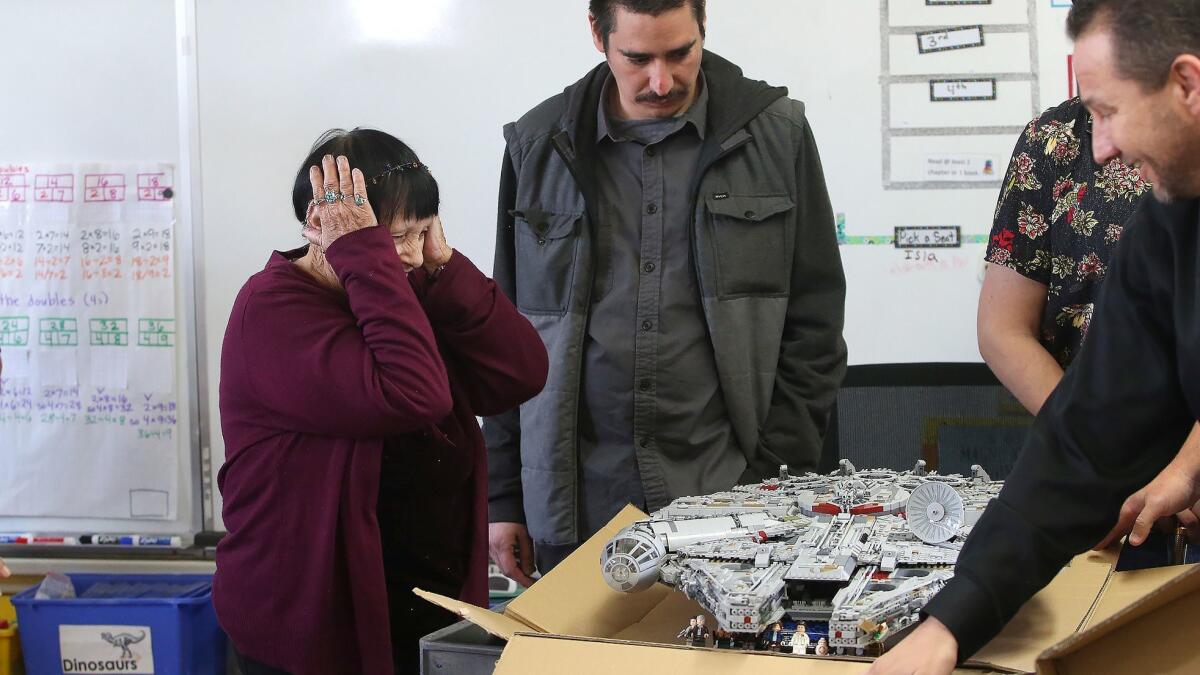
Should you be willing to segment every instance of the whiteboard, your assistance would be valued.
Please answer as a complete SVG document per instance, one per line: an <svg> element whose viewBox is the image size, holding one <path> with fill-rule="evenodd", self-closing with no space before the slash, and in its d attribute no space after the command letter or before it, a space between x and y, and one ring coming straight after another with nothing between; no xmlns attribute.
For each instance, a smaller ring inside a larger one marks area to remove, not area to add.
<svg viewBox="0 0 1200 675"><path fill-rule="evenodd" d="M5 21L0 22L0 48L5 56L6 93L0 119L0 162L73 166L101 163L110 166L160 164L165 167L179 166L181 133L178 108L175 5L161 0L112 0L101 3L77 0L30 3L5 0L0 6ZM195 403L194 316L189 264L181 264L178 269L188 274L188 282L175 284L176 306L181 308L176 327L178 339L174 369L178 376L179 413L175 447L176 489L168 496L175 518L11 517L0 513L0 531L186 533L200 529L198 498L198 433L193 408ZM188 214L175 212L177 240L184 260L190 259L191 233ZM113 501L129 501L132 496L100 481L93 481L84 488ZM38 481L25 489L50 494L80 487L77 481Z"/></svg>
<svg viewBox="0 0 1200 675"><path fill-rule="evenodd" d="M792 97L805 101L822 156L829 189L845 240L842 253L848 280L846 335L851 364L979 360L975 337L975 306L980 286L984 246L1003 172L1020 128L1040 110L1067 97L1065 9L1052 7L1051 0L994 0L984 5L930 6L920 0L710 0L707 47L740 65L752 77L788 87ZM220 342L234 297L248 276L263 267L270 251L302 244L290 204L291 180L314 138L330 127L376 126L412 144L440 181L448 240L486 271L491 269L503 125L573 82L602 59L590 42L584 0L412 0L205 0L196 6L200 144L204 219L200 244L206 263L200 274L208 428L215 469L223 455L216 409ZM997 100L950 102L937 107L929 99L929 79L995 78ZM982 24L984 46L919 55L918 32ZM897 227L958 228L961 248L898 250L890 243ZM955 162L984 164L992 158L990 181L927 185L937 165L960 171ZM956 134L948 121L971 129Z"/></svg>

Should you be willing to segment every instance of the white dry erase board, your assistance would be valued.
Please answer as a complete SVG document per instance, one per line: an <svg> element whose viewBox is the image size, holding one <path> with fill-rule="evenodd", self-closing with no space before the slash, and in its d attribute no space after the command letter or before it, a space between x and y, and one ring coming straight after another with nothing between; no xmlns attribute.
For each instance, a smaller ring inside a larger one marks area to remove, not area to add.
<svg viewBox="0 0 1200 675"><path fill-rule="evenodd" d="M133 532L187 534L202 528L199 457L190 225L186 166L182 166L175 4L158 0L65 1L0 3L0 42L5 84L0 106L0 345L5 363L0 398L0 532Z"/></svg>
<svg viewBox="0 0 1200 675"><path fill-rule="evenodd" d="M220 526L217 496L187 513L183 490L207 490L224 456L217 411L220 343L233 299L247 276L262 268L270 251L301 243L289 202L292 180L313 139L330 127L374 126L392 132L411 144L433 170L443 189L443 216L451 243L486 271L491 269L502 125L575 80L600 60L587 31L586 0L205 0L90 2L51 0L37 3L4 2L6 64L19 63L19 93L37 100L14 107L7 96L0 119L0 154L28 161L164 161L176 164L178 182L191 187L176 198L176 236L181 240L177 266L195 265L194 291L179 298L180 334L196 349L195 379L179 397L194 439L179 438L180 508L176 525ZM837 220L848 283L846 335L852 364L979 360L973 326L986 238L1011 149L1028 119L1069 96L1068 42L1063 32L1068 3L1050 0L709 0L708 48L741 65L749 76L788 87L792 97L805 101L820 150ZM123 68L158 56L154 73ZM189 372L185 347L177 364L182 387ZM46 61L57 66L53 77L36 77ZM106 89L96 79L118 71Z"/></svg>

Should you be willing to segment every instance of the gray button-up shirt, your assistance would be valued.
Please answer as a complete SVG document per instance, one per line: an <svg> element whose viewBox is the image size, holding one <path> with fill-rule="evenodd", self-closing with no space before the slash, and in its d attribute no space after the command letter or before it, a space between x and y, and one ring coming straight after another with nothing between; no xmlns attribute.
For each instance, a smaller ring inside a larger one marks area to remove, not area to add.
<svg viewBox="0 0 1200 675"><path fill-rule="evenodd" d="M603 104L598 108L598 292L594 296L585 344L580 441L580 485L581 537L586 538L603 526L627 503L656 510L681 493L672 487L672 467L704 456L718 475L739 475L746 462L733 437L716 372L715 361L699 299L699 289L693 264L690 231L694 219L689 188L696 171L705 132L708 94L702 79L698 97L684 114L676 118L627 121L610 119ZM608 101L613 82L610 76L600 101ZM684 475L695 477L694 465ZM730 487L713 485L711 491Z"/></svg>

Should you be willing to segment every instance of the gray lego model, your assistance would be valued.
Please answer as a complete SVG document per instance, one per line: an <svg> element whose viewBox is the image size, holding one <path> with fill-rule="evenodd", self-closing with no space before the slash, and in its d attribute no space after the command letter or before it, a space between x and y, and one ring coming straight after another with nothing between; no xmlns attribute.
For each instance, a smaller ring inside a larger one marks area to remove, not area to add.
<svg viewBox="0 0 1200 675"><path fill-rule="evenodd" d="M858 471L846 459L832 475L790 476L782 466L779 478L710 495L680 498L651 516L620 531L601 553L602 575L617 592L639 592L661 581L688 595L715 616L720 630L757 635L786 615L796 621L829 621L829 648L840 653L861 653L917 621L919 611L953 576L953 567L967 533L1002 486L976 465L972 476L927 474L923 460L907 473L887 470Z"/></svg>

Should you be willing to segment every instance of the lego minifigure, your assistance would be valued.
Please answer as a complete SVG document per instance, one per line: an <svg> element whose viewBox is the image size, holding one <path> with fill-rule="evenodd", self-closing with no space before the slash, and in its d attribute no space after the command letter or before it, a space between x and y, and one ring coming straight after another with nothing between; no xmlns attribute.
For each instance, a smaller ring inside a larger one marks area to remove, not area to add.
<svg viewBox="0 0 1200 675"><path fill-rule="evenodd" d="M799 654L803 654L807 653L810 642L809 636L806 631L806 625L798 622L795 633L792 638L792 645L793 653Z"/></svg>
<svg viewBox="0 0 1200 675"><path fill-rule="evenodd" d="M702 614L695 616L696 625L693 631L691 645L695 647L705 647L710 636L710 630L706 625L706 617Z"/></svg>
<svg viewBox="0 0 1200 675"><path fill-rule="evenodd" d="M689 625L679 632L676 639L683 639L685 644L690 644L696 629L697 621L695 617L692 617L689 622Z"/></svg>

